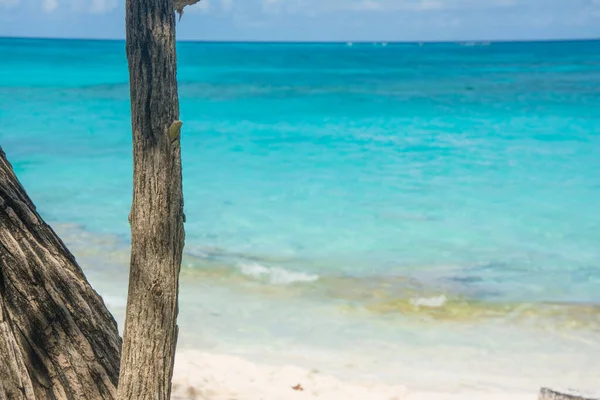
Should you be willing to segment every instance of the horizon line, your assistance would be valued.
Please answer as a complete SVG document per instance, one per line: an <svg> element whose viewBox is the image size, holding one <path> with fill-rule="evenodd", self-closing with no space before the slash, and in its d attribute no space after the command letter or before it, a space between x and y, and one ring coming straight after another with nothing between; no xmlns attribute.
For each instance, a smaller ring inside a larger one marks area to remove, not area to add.
<svg viewBox="0 0 600 400"><path fill-rule="evenodd" d="M306 41L296 40L213 40L191 39L177 39L177 42L215 44L345 44L349 43L356 44L374 44L378 43L395 44L418 44L422 43L435 44L468 43L508 43L557 42L587 42L600 41L600 37L583 37L581 38L555 38L515 39L463 39L451 40L453 39L441 40L337 40L333 41L323 40L310 40ZM126 38L94 38L60 37L15 36L0 36L0 39L18 39L41 40L89 41L100 41L125 42Z"/></svg>

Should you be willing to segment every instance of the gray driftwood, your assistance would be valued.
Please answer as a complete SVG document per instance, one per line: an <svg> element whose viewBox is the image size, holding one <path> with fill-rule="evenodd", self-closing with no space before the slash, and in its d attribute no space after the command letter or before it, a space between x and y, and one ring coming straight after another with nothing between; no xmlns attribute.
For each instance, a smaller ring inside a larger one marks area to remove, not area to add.
<svg viewBox="0 0 600 400"><path fill-rule="evenodd" d="M118 398L122 400L166 400L170 399L171 383L177 338L178 291L179 275L184 243L184 225L180 139L179 103L176 76L175 23L174 0L126 0L126 50L129 64L134 166L133 202L130 215L132 243L128 297Z"/></svg>
<svg viewBox="0 0 600 400"><path fill-rule="evenodd" d="M92 289L75 259L49 225L44 222L16 176L0 146L0 399L74 399L115 399L118 378L121 342L115 321L106 308L100 296Z"/></svg>
<svg viewBox="0 0 600 400"><path fill-rule="evenodd" d="M583 397L576 395L557 392L547 388L542 388L539 395L538 400L600 400L598 399L594 399Z"/></svg>

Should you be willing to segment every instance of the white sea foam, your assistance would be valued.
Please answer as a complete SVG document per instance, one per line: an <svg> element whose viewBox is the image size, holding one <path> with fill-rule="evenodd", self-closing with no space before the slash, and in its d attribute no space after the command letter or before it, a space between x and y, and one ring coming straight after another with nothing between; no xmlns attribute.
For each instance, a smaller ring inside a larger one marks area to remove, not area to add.
<svg viewBox="0 0 600 400"><path fill-rule="evenodd" d="M410 304L414 306L420 307L424 307L435 308L441 307L446 304L447 298L444 294L439 296L432 297L426 298L422 297L414 298L410 299Z"/></svg>
<svg viewBox="0 0 600 400"><path fill-rule="evenodd" d="M313 282L319 279L318 275L292 271L277 267L268 267L255 262L243 263L239 265L239 270L245 275L257 279L263 279L268 281L269 283L277 285L285 285L300 282Z"/></svg>

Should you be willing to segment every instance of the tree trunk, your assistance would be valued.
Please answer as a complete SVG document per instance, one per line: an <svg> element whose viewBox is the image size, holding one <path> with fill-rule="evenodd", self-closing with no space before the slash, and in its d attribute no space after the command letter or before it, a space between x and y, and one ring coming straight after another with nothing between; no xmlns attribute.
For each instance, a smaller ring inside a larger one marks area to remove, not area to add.
<svg viewBox="0 0 600 400"><path fill-rule="evenodd" d="M121 342L115 321L106 308L100 296L92 289L75 259L52 229L42 220L24 189L18 181L4 153L0 147L0 399L95 399L115 399L118 378Z"/></svg>
<svg viewBox="0 0 600 400"><path fill-rule="evenodd" d="M152 399L157 400L169 400L177 336L178 292L179 274L184 243L182 179L180 145L179 139L180 129L176 73L175 17L173 0L127 0L126 7L127 56L129 64L134 164L134 179L133 202L130 216L132 243L129 287L118 398L122 400Z"/></svg>

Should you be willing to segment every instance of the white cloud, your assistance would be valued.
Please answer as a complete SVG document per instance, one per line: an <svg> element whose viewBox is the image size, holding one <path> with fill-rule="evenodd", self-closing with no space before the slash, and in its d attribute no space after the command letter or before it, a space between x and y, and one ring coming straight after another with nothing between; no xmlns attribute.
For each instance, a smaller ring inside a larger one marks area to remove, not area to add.
<svg viewBox="0 0 600 400"><path fill-rule="evenodd" d="M230 11L233 7L234 3L233 0L221 0L221 5L222 9L226 11Z"/></svg>
<svg viewBox="0 0 600 400"><path fill-rule="evenodd" d="M265 12L295 12L299 11L306 12L367 11L365 12L406 11L431 11L491 8L506 7L510 7L517 4L517 0L488 0L484 1L480 0L361 0L357 1L341 0L262 0L262 7ZM594 2L600 0L589 0Z"/></svg>
<svg viewBox="0 0 600 400"><path fill-rule="evenodd" d="M186 7L184 11L187 12L198 12L205 13L209 12L212 8L211 0L201 0L201 1L191 6Z"/></svg>
<svg viewBox="0 0 600 400"><path fill-rule="evenodd" d="M15 6L20 3L20 0L0 0L0 6L11 7Z"/></svg>
<svg viewBox="0 0 600 400"><path fill-rule="evenodd" d="M48 12L52 12L57 9L59 5L58 0L43 0L42 5L44 11Z"/></svg>
<svg viewBox="0 0 600 400"><path fill-rule="evenodd" d="M219 8L223 11L228 12L232 10L234 6L234 0L201 0L201 1L191 6L185 7L185 12L189 11L194 12L208 13Z"/></svg>
<svg viewBox="0 0 600 400"><path fill-rule="evenodd" d="M381 8L381 3L371 0L367 0L365 1L364 1L359 5L362 9L367 10L380 10Z"/></svg>
<svg viewBox="0 0 600 400"><path fill-rule="evenodd" d="M600 0L590 0L589 5L588 3L589 13L594 17L600 17Z"/></svg>
<svg viewBox="0 0 600 400"><path fill-rule="evenodd" d="M516 5L516 0L489 0L485 1L475 0L363 0L354 4L353 7L356 10L369 10L390 11L394 10L415 11L459 10L464 9L487 8L510 7ZM343 5L340 1L339 6L348 9L349 4Z"/></svg>
<svg viewBox="0 0 600 400"><path fill-rule="evenodd" d="M91 0L91 3L89 7L89 12L94 13L105 13L111 11L117 7L117 0Z"/></svg>
<svg viewBox="0 0 600 400"><path fill-rule="evenodd" d="M262 11L271 14L276 14L281 12L290 13L313 13L316 11L325 11L332 4L338 4L336 3L344 4L346 1L336 0L329 0L329 4L321 4L324 3L318 0L314 1L306 0L262 0Z"/></svg>
<svg viewBox="0 0 600 400"><path fill-rule="evenodd" d="M123 1L119 0L41 0L43 10L46 12L52 12L60 8L65 8L70 11L81 13L105 13L113 10ZM1 1L7 1L5 0L0 0Z"/></svg>

